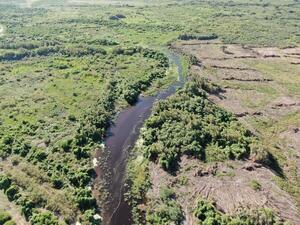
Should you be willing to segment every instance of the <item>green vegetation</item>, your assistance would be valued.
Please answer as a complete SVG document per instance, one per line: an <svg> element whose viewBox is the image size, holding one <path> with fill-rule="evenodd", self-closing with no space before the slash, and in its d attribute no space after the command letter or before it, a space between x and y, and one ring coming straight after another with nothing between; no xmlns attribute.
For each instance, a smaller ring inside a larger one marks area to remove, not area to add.
<svg viewBox="0 0 300 225"><path fill-rule="evenodd" d="M0 225L16 225L16 224L12 219L10 215L6 212L2 210L0 210Z"/></svg>
<svg viewBox="0 0 300 225"><path fill-rule="evenodd" d="M261 190L261 185L258 181L254 180L251 180L250 185L254 190Z"/></svg>
<svg viewBox="0 0 300 225"><path fill-rule="evenodd" d="M91 190L95 174L91 161L96 149L101 149L107 130L120 108L135 104L140 94L150 94L168 85L177 78L163 50L176 39L221 40L225 42L259 46L297 46L300 42L298 17L300 10L296 0L279 1L255 0L250 3L246 0L184 1L171 0L159 1L128 1L124 3L88 0L76 1L40 0L13 0L0 3L0 162L0 189L4 191L8 199L20 207L23 217L32 224L75 224L78 220L82 225L97 224L93 216L101 211L102 205L97 205ZM132 178L131 191L136 197L129 197L135 204L143 200L145 191L150 187L148 165L150 160L160 163L167 170L176 172L177 162L182 154L191 155L206 162L248 158L251 151L259 151L261 162L269 158L260 147L254 148L255 140L245 128L241 126L232 115L209 102L204 91L216 92L220 88L203 81L192 81L172 97L157 104L151 117L147 122L142 136L143 140L142 155L132 162L128 176ZM182 216L180 207L173 198L162 199L157 204L157 211L147 214L148 223L157 224L180 223ZM256 63L255 68L265 70L272 79L281 68ZM291 76L287 79L277 78L288 85L288 94L299 94ZM273 88L261 88L263 93L277 93ZM187 56L183 56L184 67L189 67ZM184 179L179 182L184 186L189 180ZM8 220L5 225L14 223Z"/></svg>
<svg viewBox="0 0 300 225"><path fill-rule="evenodd" d="M59 225L58 221L51 213L47 212L42 212L44 213L37 214L33 214L33 215L30 221L32 223L30 224L37 225Z"/></svg>
<svg viewBox="0 0 300 225"><path fill-rule="evenodd" d="M53 12L47 8L23 9L8 5L2 5L0 11L6 18L6 35L2 37L0 56L1 65L0 90L1 95L0 140L0 157L6 160L2 166L3 189L9 200L14 202L21 207L23 216L33 224L52 220L52 216L39 215L39 210L43 208L59 216L62 222L73 223L80 220L82 224L90 224L93 219L90 214L95 214L101 209L96 205L96 201L89 189L94 173L91 163L91 157L95 148L100 148L107 129L118 108L135 103L140 93L148 89L155 80L163 78L168 67L168 58L161 52L133 45L122 45L112 38L102 37L86 38L85 33L69 29L69 25L77 23L84 27L87 21L79 19L76 23L70 21L74 19L72 13L67 15L62 24L54 22ZM42 23L45 28L37 28L34 21L26 23L31 28L25 28L25 20L34 19L41 21L45 12L49 13L49 18ZM13 18L16 12L24 23L14 27ZM53 20L53 25L49 27L48 19ZM73 40L69 35L78 37ZM50 36L48 30L53 30ZM15 36L15 41L10 41Z"/></svg>
<svg viewBox="0 0 300 225"><path fill-rule="evenodd" d="M6 222L10 220L11 218L9 214L4 212L5 211L0 211L0 224L2 225Z"/></svg>
<svg viewBox="0 0 300 225"><path fill-rule="evenodd" d="M213 104L207 99L205 91L201 87L202 83L198 84L195 81L187 83L183 89L178 91L175 95L163 101L158 102L154 108L151 117L145 122L145 129L142 134L145 157L159 163L165 169L171 171L176 170L179 159L182 154L192 155L204 161L221 161L229 159L242 159L248 157L250 153L250 144L254 142L254 138L250 134L231 114Z"/></svg>
<svg viewBox="0 0 300 225"><path fill-rule="evenodd" d="M212 203L203 199L197 200L197 205L194 211L194 215L199 219L198 225L207 225L211 224L218 225L270 225L279 224L277 225L283 224L271 209L265 208L261 209L257 209L249 212L246 211L239 213L239 215L233 217L227 216L223 213L219 212ZM288 223L283 223L286 224Z"/></svg>
<svg viewBox="0 0 300 225"><path fill-rule="evenodd" d="M171 224L180 225L183 219L183 213L181 208L179 204L174 200L176 197L175 192L170 189L171 188L166 187L162 187L160 191L160 201L156 203L153 206L152 210L147 211L146 216L146 224L149 225L166 225Z"/></svg>

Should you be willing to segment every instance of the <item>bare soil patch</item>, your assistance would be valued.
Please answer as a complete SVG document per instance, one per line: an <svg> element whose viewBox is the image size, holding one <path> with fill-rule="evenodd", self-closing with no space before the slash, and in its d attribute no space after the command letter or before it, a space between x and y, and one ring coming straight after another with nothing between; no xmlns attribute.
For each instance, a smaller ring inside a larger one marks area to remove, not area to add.
<svg viewBox="0 0 300 225"><path fill-rule="evenodd" d="M296 64L294 65L300 64L300 48L290 48L286 49L272 48L253 48L253 51L257 53L257 55L263 58L269 58L267 59L276 58L281 58L286 60L292 64Z"/></svg>
<svg viewBox="0 0 300 225"><path fill-rule="evenodd" d="M224 53L232 55L235 58L255 58L257 57L257 53L255 52L250 48L245 47L240 45L227 45L223 47L223 51Z"/></svg>
<svg viewBox="0 0 300 225"><path fill-rule="evenodd" d="M299 157L300 157L300 127L294 126L290 126L287 130L281 133L280 136L282 138L287 142L288 142L288 147L293 148Z"/></svg>
<svg viewBox="0 0 300 225"><path fill-rule="evenodd" d="M220 68L216 70L216 73L219 78L225 80L229 80L246 81L250 81L265 82L274 81L271 79L267 78L262 74L258 71L252 70L240 70L224 69Z"/></svg>
<svg viewBox="0 0 300 225"><path fill-rule="evenodd" d="M285 96L283 96L276 99L268 105L266 106L265 113L270 116L277 118L278 118L287 114L295 112L299 110L300 110L300 101L299 99Z"/></svg>
<svg viewBox="0 0 300 225"><path fill-rule="evenodd" d="M265 58L272 57L279 57L283 56L283 52L278 48L253 48L253 52L254 51L260 56Z"/></svg>
<svg viewBox="0 0 300 225"><path fill-rule="evenodd" d="M215 59L209 59L205 60L202 60L201 62L204 67L209 67L221 69L239 70L255 70L253 69L241 61L240 61L236 59L229 59L225 60Z"/></svg>
<svg viewBox="0 0 300 225"><path fill-rule="evenodd" d="M282 50L284 54L288 55L299 56L300 56L300 48L299 47L297 48L287 48Z"/></svg>
<svg viewBox="0 0 300 225"><path fill-rule="evenodd" d="M272 180L276 175L268 169L251 162L233 162L233 161L221 163L205 164L195 159L190 159L186 156L181 159L180 170L175 177L162 170L157 164L151 164L150 169L150 173L153 184L152 190L147 195L152 199L159 195L159 190L162 185L168 185L172 187L177 195L177 199L184 211L186 219L184 223L189 225L196 224L195 219L192 212L195 206L195 202L197 198L202 197L209 199L215 202L218 209L230 215L235 215L242 209L250 209L264 207L269 207L275 210L280 217L295 224L300 224L299 211L294 200L285 192L280 189ZM251 186L251 180L260 183L261 189L256 189ZM184 179L188 181L182 186L179 181Z"/></svg>

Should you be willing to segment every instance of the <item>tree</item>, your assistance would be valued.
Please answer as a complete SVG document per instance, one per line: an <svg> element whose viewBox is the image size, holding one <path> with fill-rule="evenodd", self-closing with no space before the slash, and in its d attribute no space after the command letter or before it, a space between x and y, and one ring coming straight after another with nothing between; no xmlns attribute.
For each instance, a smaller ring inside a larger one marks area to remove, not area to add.
<svg viewBox="0 0 300 225"><path fill-rule="evenodd" d="M6 191L10 186L12 182L10 178L4 175L0 176L0 189Z"/></svg>
<svg viewBox="0 0 300 225"><path fill-rule="evenodd" d="M19 194L19 190L17 186L15 185L11 185L5 192L5 193L7 196L9 200L9 201L13 201L17 199L19 197L18 192Z"/></svg>

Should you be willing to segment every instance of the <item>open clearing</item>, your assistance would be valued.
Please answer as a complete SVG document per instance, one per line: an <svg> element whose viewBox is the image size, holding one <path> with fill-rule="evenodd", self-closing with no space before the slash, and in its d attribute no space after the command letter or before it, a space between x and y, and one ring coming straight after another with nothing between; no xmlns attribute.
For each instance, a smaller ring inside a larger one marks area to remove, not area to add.
<svg viewBox="0 0 300 225"><path fill-rule="evenodd" d="M228 45L217 42L184 41L174 44L173 48L180 49L183 53L195 56L200 64L192 66L192 72L198 75L208 79L221 86L223 92L210 96L214 101L233 112L240 117L251 115L258 116L264 116L268 118L276 118L285 114L294 112L300 109L300 92L297 88L300 84L300 67L297 63L299 59L299 48L290 48L286 49L272 48L255 48L245 47L241 45Z"/></svg>
<svg viewBox="0 0 300 225"><path fill-rule="evenodd" d="M295 224L300 224L299 210L295 201L285 192L280 189L272 180L275 175L270 170L252 162L231 162L233 161L211 164L204 164L197 160L183 157L180 164L180 171L173 177L155 164L151 164L150 169L150 174L153 186L151 190L147 195L148 199L156 199L160 190L163 185L173 188L185 214L185 219L184 224L189 225L196 224L196 220L192 213L198 197L202 196L216 203L216 207L221 211L231 215L236 215L242 208L250 209L262 207L268 207L272 208L283 218ZM261 185L258 191L251 186L251 181L255 181ZM184 180L184 184L179 183Z"/></svg>

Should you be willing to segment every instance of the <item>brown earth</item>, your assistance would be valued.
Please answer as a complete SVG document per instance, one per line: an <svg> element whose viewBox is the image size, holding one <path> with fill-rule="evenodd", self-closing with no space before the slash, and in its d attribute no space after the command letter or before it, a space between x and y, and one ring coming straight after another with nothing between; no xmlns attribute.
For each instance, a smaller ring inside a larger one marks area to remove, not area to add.
<svg viewBox="0 0 300 225"><path fill-rule="evenodd" d="M151 163L150 170L150 174L152 182L152 189L147 195L148 199L155 199L159 194L160 186L167 185L173 188L176 194L178 200L184 212L185 216L184 224L189 225L197 224L193 214L197 198L202 197L215 202L218 209L223 212L230 215L235 215L242 209L249 209L265 207L272 208L281 218L294 224L300 224L300 217L298 216L300 212L291 196L277 186L272 180L276 175L270 170L258 164L248 161L244 162L232 161L220 163L205 164L198 160L189 158L185 156L181 158L180 169L176 176L172 176L159 167L157 164ZM260 184L262 188L256 189L250 183L255 181ZM181 185L179 181L184 179L187 180L185 184Z"/></svg>
<svg viewBox="0 0 300 225"><path fill-rule="evenodd" d="M291 148L295 149L298 154L299 158L300 156L300 127L292 126L290 128L281 134L281 137L285 139L290 144L288 144Z"/></svg>

